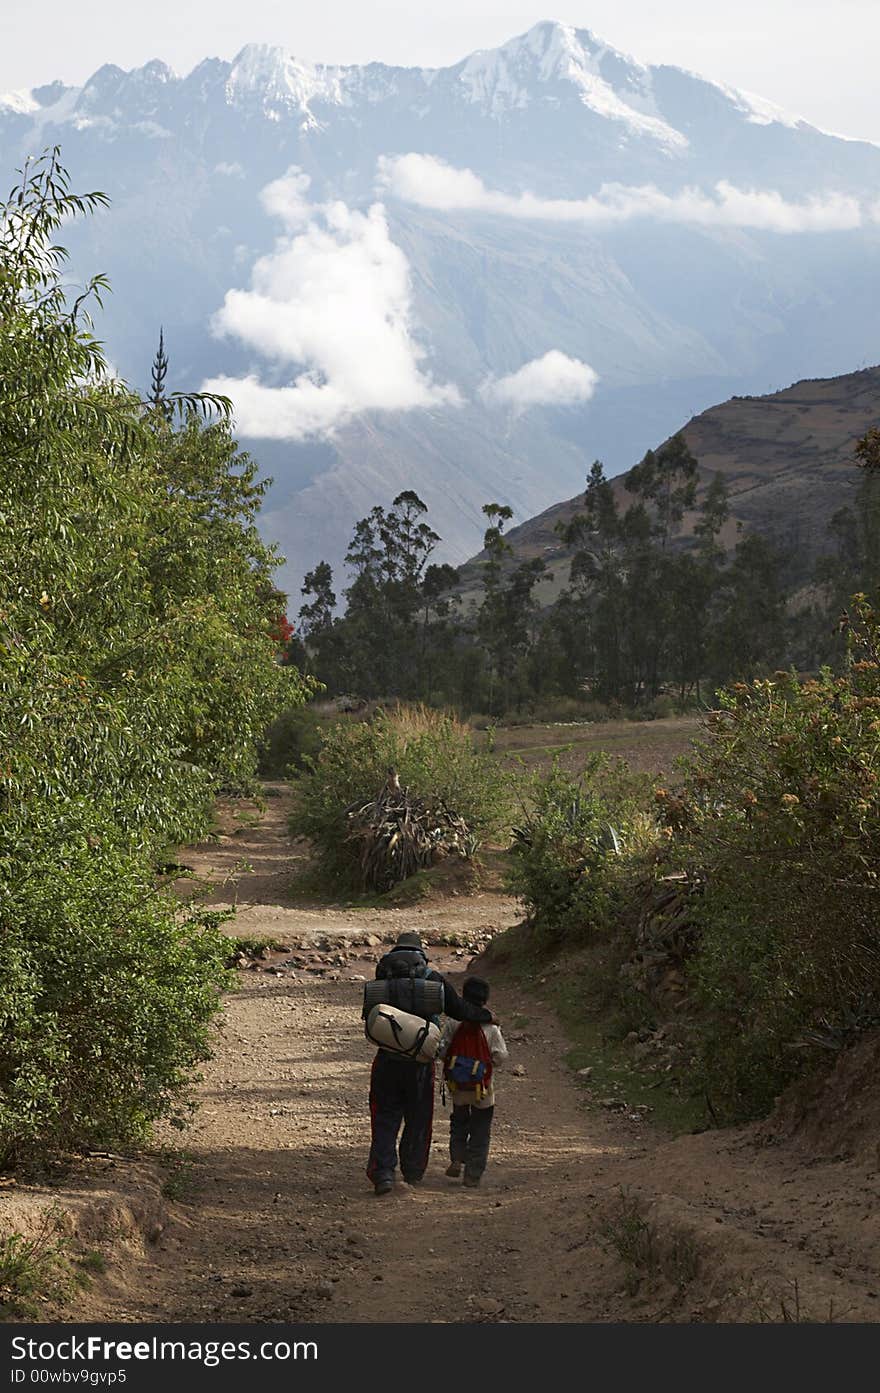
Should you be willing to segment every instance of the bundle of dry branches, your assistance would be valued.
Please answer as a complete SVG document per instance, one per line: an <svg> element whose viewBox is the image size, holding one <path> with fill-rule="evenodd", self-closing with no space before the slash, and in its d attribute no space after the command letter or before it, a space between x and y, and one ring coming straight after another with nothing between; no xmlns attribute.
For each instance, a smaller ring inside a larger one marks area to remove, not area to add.
<svg viewBox="0 0 880 1393"><path fill-rule="evenodd" d="M701 886L683 873L665 875L659 881L647 876L633 891L633 901L638 911L632 955L620 971L636 988L656 1003L666 1007L684 1003L686 992L684 969L699 940L700 929L695 914L695 897L701 893Z"/></svg>
<svg viewBox="0 0 880 1393"><path fill-rule="evenodd" d="M477 839L463 818L450 809L442 799L423 799L407 788L401 787L393 771L378 797L366 803L357 802L346 809L349 841L359 844L361 875L364 889L381 893L400 883L419 870L434 866L452 854L468 859L476 851Z"/></svg>

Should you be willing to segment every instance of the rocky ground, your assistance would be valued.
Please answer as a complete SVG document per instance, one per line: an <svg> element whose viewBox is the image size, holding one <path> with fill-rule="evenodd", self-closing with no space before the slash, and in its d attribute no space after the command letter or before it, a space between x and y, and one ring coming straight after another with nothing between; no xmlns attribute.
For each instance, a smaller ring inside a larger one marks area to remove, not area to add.
<svg viewBox="0 0 880 1393"><path fill-rule="evenodd" d="M880 1310L880 1180L877 1146L861 1144L874 1115L855 1126L858 1146L839 1129L840 1116L865 1096L840 1077L837 1096L807 1099L777 1125L667 1139L635 1109L601 1110L564 1062L566 1043L538 983L493 973L493 1002L511 1046L511 1066L500 1079L490 1167L479 1191L445 1178L448 1118L438 1102L431 1165L421 1189L397 1184L391 1196L377 1200L364 1174L369 1141L367 1096L370 1059L359 1016L361 984L385 946L404 926L422 930L435 965L456 977L491 938L517 919L517 905L499 892L449 893L407 908L360 909L302 904L290 892L299 850L287 841L285 790L276 788L261 815L230 804L218 839L181 855L215 903L238 903L229 933L253 939L255 948L239 952L237 986L227 999L191 1129L164 1137L165 1152L139 1157L95 1156L56 1187L16 1185L0 1190L0 1219L11 1227L33 1225L50 1201L63 1206L80 1243L101 1254L101 1267L62 1315L96 1320L293 1321L874 1321ZM839 1124L831 1150L804 1124L824 1111ZM182 878L180 893L190 893L196 882Z"/></svg>

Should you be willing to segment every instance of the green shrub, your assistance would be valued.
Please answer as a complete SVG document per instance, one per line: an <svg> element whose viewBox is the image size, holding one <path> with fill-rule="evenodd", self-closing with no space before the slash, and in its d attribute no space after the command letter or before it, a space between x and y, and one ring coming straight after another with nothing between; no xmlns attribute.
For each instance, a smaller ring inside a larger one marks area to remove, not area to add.
<svg viewBox="0 0 880 1393"><path fill-rule="evenodd" d="M877 620L869 607L858 600L851 642L851 664L843 677L824 670L818 679L802 683L787 672L722 693L719 710L709 714L709 737L683 765L685 783L679 794L657 793L668 824L669 860L703 885L696 909L702 933L689 973L698 1006L705 1083L717 1111L734 1118L765 1112L785 1083L824 1052L818 1047L844 1038L854 1022L880 1020L880 934L877 916L880 856L880 662Z"/></svg>
<svg viewBox="0 0 880 1393"><path fill-rule="evenodd" d="M307 759L316 757L321 747L321 718L311 707L302 705L284 710L268 727L259 748L259 774L267 778L283 778L307 768Z"/></svg>
<svg viewBox="0 0 880 1393"><path fill-rule="evenodd" d="M611 904L634 850L653 828L644 810L647 786L622 763L598 754L591 756L580 775L572 775L561 768L557 757L550 772L535 776L528 791L525 818L515 832L508 886L523 901L529 916L551 935L595 933L606 927Z"/></svg>
<svg viewBox="0 0 880 1393"><path fill-rule="evenodd" d="M142 1139L150 1121L177 1111L193 1066L207 1056L208 1030L225 977L228 942L215 928L216 914L183 915L171 893L157 893L146 867L138 863L116 830L90 816L77 823L72 817L52 835L34 830L30 843L34 859L32 871L4 887L2 899L4 971L0 979L0 1166L46 1150L122 1144ZM100 837L100 852L88 844Z"/></svg>
<svg viewBox="0 0 880 1393"><path fill-rule="evenodd" d="M321 747L318 756L306 759L307 770L295 780L296 798L290 826L294 834L306 837L312 842L320 876L349 887L358 885L359 858L349 838L345 810L354 803L374 798L384 785L389 767L397 768L402 785L410 787L422 797L440 799L465 820L479 841L497 837L509 822L512 799L511 777L488 752L476 750L473 732L451 715L421 706L401 706L390 711L379 711L369 722L339 723L321 732Z"/></svg>
<svg viewBox="0 0 880 1393"><path fill-rule="evenodd" d="M69 1294L70 1284L68 1278L70 1242L66 1236L63 1212L54 1205L42 1211L36 1232L29 1235L14 1231L0 1235L0 1320L15 1318L37 1318L39 1312L38 1299L49 1297L62 1297Z"/></svg>
<svg viewBox="0 0 880 1393"><path fill-rule="evenodd" d="M638 708L634 714L637 718L645 720L664 719L669 719L681 714L682 705L669 695L659 695L650 701L642 708Z"/></svg>

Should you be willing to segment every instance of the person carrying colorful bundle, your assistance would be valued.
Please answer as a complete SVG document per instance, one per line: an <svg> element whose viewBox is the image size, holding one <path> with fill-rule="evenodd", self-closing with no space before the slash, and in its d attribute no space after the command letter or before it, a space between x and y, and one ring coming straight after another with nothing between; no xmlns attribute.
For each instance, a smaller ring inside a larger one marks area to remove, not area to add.
<svg viewBox="0 0 880 1393"><path fill-rule="evenodd" d="M447 1023L441 1035L436 1057L443 1060L443 1080L452 1097L453 1105L450 1121L450 1163L445 1174L457 1179L464 1169L463 1184L471 1189L477 1187L485 1170L490 1146L490 1135L495 1103L494 1070L508 1060L509 1052L498 1024L454 1023ZM489 984L481 978L471 977L464 982L461 999L470 1005L486 1007L489 995Z"/></svg>
<svg viewBox="0 0 880 1393"><path fill-rule="evenodd" d="M372 1067L370 1085L371 1145L366 1172L378 1196L390 1194L398 1161L398 1133L404 1124L399 1147L399 1160L404 1183L419 1186L428 1162L433 1121L435 1070L433 1058L429 1061L379 1045ZM442 992L438 994L442 1012L458 1021L493 1023L494 1018L486 1006L460 998L450 982L430 967L419 934L405 931L377 964L376 979L407 984L407 1012L421 1014L418 996L427 996L417 984L442 983ZM426 1013L433 1008L424 1008L426 1021L434 1018ZM438 1032L432 1025L435 1041Z"/></svg>

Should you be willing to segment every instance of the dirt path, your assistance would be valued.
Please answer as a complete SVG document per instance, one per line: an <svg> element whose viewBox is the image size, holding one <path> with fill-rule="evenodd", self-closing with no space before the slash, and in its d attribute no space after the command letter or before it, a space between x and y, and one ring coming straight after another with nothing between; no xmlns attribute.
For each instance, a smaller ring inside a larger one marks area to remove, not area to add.
<svg viewBox="0 0 880 1393"><path fill-rule="evenodd" d="M438 1105L431 1165L421 1190L398 1184L390 1197L377 1201L363 1171L370 1142L367 1094L371 1056L359 1019L360 981L371 975L384 943L414 924L430 939L464 936L479 943L516 920L516 903L500 894L461 896L408 909L353 910L299 907L288 900L290 871L298 856L285 837L287 801L279 788L258 825L227 811L226 831L218 841L184 853L184 864L217 886L208 901L240 906L230 930L240 936L281 938L293 952L274 951L239 975L239 989L229 997L200 1094L201 1107L184 1143L186 1159L173 1181L173 1220L145 1258L117 1270L88 1304L97 1319L292 1320L373 1321L491 1319L583 1319L579 1302L555 1284L535 1257L535 1232L564 1231L568 1220L557 1196L614 1143L587 1125L579 1094L568 1078L555 1028L515 991L499 992L497 1007L506 1022L522 1022L512 1044L527 1072L504 1078L486 1187L474 1194L446 1178L448 1116ZM448 944L431 949L432 962L445 972L460 973L471 953ZM393 1234L394 1262L382 1260ZM430 1292L428 1308L415 1294Z"/></svg>
<svg viewBox="0 0 880 1393"><path fill-rule="evenodd" d="M366 1093L371 1055L359 1022L360 981L371 973L382 944L413 925L435 940L457 932L479 942L517 919L516 904L496 893L390 910L331 910L298 906L289 899L290 870L298 854L286 838L286 802L280 787L257 824L232 810L222 839L184 854L185 863L216 884L213 901L241 906L231 933L284 938L286 949L254 961L227 1002L193 1126L182 1141L186 1157L170 1178L170 1221L151 1243L115 1263L84 1297L79 1315L97 1320L292 1321L512 1321L877 1319L880 1190L876 1167L830 1162L810 1166L786 1148L758 1150L754 1132L713 1133L666 1142L635 1116L594 1113L562 1059L565 1047L557 1023L532 992L498 978L492 998L522 1073L501 1077L489 1172L480 1191L469 1191L444 1176L448 1122L438 1103L431 1163L421 1189L397 1185L389 1197L377 1200L363 1173L370 1139ZM467 949L449 945L432 948L433 964L454 974L466 966Z"/></svg>

